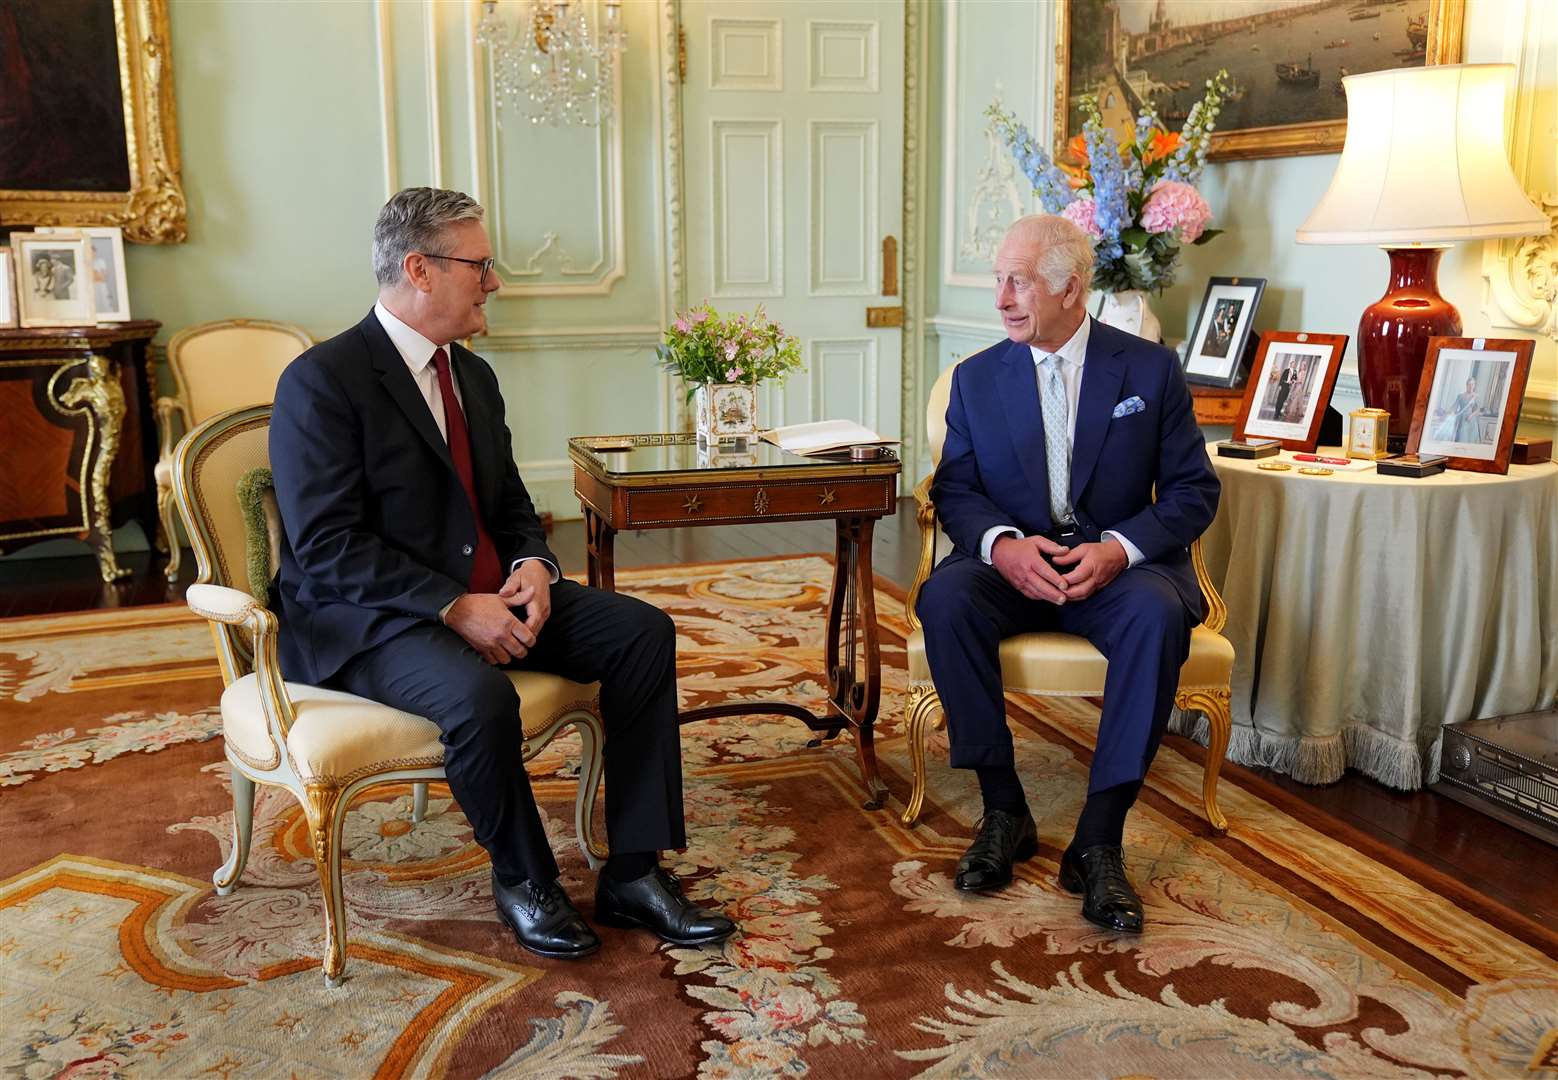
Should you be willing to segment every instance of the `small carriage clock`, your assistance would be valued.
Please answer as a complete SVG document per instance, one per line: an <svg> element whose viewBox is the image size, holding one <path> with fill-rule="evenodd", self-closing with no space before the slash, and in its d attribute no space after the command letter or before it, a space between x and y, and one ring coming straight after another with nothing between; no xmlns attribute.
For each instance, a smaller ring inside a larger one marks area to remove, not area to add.
<svg viewBox="0 0 1558 1080"><path fill-rule="evenodd" d="M1350 420L1347 453L1348 457L1357 459L1378 460L1389 456L1387 445L1389 414L1386 410L1366 407L1353 410L1349 415Z"/></svg>

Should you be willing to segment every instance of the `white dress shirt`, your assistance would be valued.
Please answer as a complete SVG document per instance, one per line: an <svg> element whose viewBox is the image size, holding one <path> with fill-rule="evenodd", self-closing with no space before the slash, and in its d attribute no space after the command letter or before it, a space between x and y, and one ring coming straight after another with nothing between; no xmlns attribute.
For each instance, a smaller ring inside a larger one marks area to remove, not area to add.
<svg viewBox="0 0 1558 1080"><path fill-rule="evenodd" d="M1054 354L1060 361L1058 367L1067 400L1067 432L1068 444L1073 450L1080 392L1092 318L1086 315L1077 330ZM996 539L1008 535L1021 538L1025 535L1014 526L995 526L986 531L981 540L980 557L987 564L991 563L991 553ZM1114 530L1106 530L1101 533L1103 538L1114 538L1122 545L1128 557L1128 566L1132 567L1145 560L1143 553L1124 535ZM1049 353L1030 345L1035 371L1036 386L1041 376L1039 366Z"/></svg>
<svg viewBox="0 0 1558 1080"><path fill-rule="evenodd" d="M440 348L448 349L448 343L436 344L399 319L379 302L375 304L374 313L409 370L412 378L426 403L440 433L447 443L448 433L442 394L438 385L436 367L433 362L434 353ZM458 379L451 363L451 380L457 401L464 407L463 397ZM551 582L555 584L561 577L559 568L549 560L539 559L549 566ZM523 562L541 557L532 556L514 560L510 568L511 575ZM440 620L446 615L451 603L440 612Z"/></svg>

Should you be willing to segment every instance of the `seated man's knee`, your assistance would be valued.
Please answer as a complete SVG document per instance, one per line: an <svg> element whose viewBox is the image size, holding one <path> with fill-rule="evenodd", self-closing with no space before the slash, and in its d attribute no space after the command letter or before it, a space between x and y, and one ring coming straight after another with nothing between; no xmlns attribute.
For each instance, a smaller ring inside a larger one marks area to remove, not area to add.
<svg viewBox="0 0 1558 1080"><path fill-rule="evenodd" d="M514 685L502 671L494 667L486 667L480 672L449 687L450 706L447 711L447 722L439 724L447 731L454 727L467 729L465 738L481 738L513 732L517 724L520 704Z"/></svg>
<svg viewBox="0 0 1558 1080"><path fill-rule="evenodd" d="M965 616L970 607L970 595L964 582L955 579L955 575L945 572L933 571L922 586L916 602L916 613L922 624L940 624L958 620Z"/></svg>

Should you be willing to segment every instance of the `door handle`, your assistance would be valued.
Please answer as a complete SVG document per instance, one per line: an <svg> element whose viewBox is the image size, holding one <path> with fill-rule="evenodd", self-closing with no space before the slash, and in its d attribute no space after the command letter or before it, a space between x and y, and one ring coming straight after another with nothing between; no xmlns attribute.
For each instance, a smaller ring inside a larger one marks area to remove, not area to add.
<svg viewBox="0 0 1558 1080"><path fill-rule="evenodd" d="M889 234L882 240L882 296L892 297L899 295L897 258L898 246L896 238ZM904 322L904 312L901 306L867 307L866 312L866 324L868 328L880 328L901 327Z"/></svg>

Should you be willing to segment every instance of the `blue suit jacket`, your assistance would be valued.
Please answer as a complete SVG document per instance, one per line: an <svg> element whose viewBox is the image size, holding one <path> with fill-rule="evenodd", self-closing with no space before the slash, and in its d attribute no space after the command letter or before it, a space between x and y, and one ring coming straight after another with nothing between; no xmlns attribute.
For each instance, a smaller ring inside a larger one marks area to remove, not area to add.
<svg viewBox="0 0 1558 1080"><path fill-rule="evenodd" d="M476 521L446 444L409 370L372 311L358 326L307 350L284 371L277 389L269 437L271 464L284 532L278 585L281 607L280 657L285 678L315 684L328 680L350 659L412 626L436 620L442 608L467 590L476 539ZM470 435L474 481L482 515L505 570L518 557L541 557L558 564L514 462L497 377L482 359L455 343L449 348Z"/></svg>
<svg viewBox="0 0 1558 1080"><path fill-rule="evenodd" d="M1078 524L1088 540L1097 541L1104 530L1115 530L1131 540L1146 558L1142 566L1171 580L1190 610L1204 618L1204 602L1186 549L1212 522L1220 491L1175 353L1165 348L1095 321L1091 325L1080 390L1070 477L1070 495ZM931 492L943 527L957 549L977 559L983 534L994 526L1014 526L1028 536L1052 528L1045 441L1035 365L1029 345L1005 341L964 361L955 369L946 419L948 432ZM1134 397L1141 398L1141 410L1115 417L1115 407Z"/></svg>

